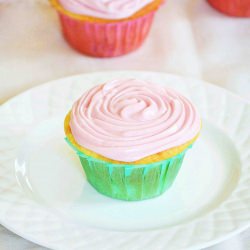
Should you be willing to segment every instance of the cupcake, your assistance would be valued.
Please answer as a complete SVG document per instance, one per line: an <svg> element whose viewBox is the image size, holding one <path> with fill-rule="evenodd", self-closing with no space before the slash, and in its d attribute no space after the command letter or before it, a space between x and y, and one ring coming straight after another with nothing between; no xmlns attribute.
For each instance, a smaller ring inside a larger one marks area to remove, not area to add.
<svg viewBox="0 0 250 250"><path fill-rule="evenodd" d="M226 14L231 16L242 17L250 17L250 0L208 0L208 1L213 7L222 12Z"/></svg>
<svg viewBox="0 0 250 250"><path fill-rule="evenodd" d="M58 12L60 19L63 33L65 38L72 47L78 51L84 54L96 57L113 57L122 55L130 52L138 48L144 41L149 31L156 11L164 0L78 0L50 0Z"/></svg>
<svg viewBox="0 0 250 250"><path fill-rule="evenodd" d="M118 199L131 201L148 199L158 196L171 186L180 168L187 150L191 147L198 136L201 128L201 120L197 111L188 99L174 91L163 86L134 79L125 79L123 80L114 80L92 88L81 96L75 103L65 119L64 125L67 142L75 151L79 157L89 183L99 192L107 196Z"/></svg>

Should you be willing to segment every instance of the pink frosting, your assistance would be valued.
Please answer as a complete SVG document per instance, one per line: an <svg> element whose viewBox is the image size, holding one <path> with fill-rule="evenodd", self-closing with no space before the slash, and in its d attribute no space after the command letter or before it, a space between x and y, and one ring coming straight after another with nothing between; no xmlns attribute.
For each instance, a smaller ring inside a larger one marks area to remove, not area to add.
<svg viewBox="0 0 250 250"><path fill-rule="evenodd" d="M195 108L188 99L171 89L158 85L140 80L132 79L126 79L124 80L114 80L105 84L94 87L87 92L74 104L71 112L70 127L73 135L77 143L88 149L108 158L120 161L130 162L141 159L147 156L167 150L173 147L181 145L192 139L198 134L201 127L201 120Z"/></svg>
<svg viewBox="0 0 250 250"><path fill-rule="evenodd" d="M67 10L73 13L96 17L107 19L120 19L129 17L148 4L154 0L59 0L62 6Z"/></svg>

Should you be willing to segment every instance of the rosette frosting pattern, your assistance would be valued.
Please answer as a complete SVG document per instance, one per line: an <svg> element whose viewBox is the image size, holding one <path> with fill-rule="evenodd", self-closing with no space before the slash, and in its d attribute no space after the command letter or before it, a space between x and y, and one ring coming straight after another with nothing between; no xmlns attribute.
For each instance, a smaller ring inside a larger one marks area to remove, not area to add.
<svg viewBox="0 0 250 250"><path fill-rule="evenodd" d="M96 86L84 94L73 106L71 111L70 124L71 131L75 139L78 144L101 155L114 160L129 162L135 161L143 158L181 145L191 140L199 133L201 125L201 120L195 108L188 99L172 90L163 86L134 79L128 79L124 80L114 80L102 85Z"/></svg>
<svg viewBox="0 0 250 250"><path fill-rule="evenodd" d="M129 17L148 4L154 0L59 0L60 4L67 10L73 13L78 14L101 18L108 19L120 19Z"/></svg>

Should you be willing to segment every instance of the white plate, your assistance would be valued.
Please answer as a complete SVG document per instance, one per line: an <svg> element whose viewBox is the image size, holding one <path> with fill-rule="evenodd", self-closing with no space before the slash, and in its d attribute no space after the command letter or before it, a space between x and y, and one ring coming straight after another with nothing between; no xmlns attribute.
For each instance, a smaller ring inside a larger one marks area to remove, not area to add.
<svg viewBox="0 0 250 250"><path fill-rule="evenodd" d="M190 248L194 249L209 246L247 228L250 223L250 105L243 100L222 89L201 81L165 74L145 72L101 72L103 73L86 74L54 81L28 91L12 99L2 106L0 112L0 222L9 229L29 240L53 249L179 249ZM95 84L102 83L107 80L121 77L135 77L165 84L183 93L195 103L203 118L203 127L200 139L188 153L178 177L172 188L158 198L140 202L127 202L110 199L98 193L87 183L78 159L64 141L63 120L66 113L70 108L74 100L80 96L82 92Z"/></svg>

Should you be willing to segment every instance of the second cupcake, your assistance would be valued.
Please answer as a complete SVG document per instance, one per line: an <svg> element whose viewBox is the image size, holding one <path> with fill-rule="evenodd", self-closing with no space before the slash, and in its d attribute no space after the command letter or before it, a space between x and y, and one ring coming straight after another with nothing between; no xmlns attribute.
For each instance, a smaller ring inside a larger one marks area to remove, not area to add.
<svg viewBox="0 0 250 250"><path fill-rule="evenodd" d="M149 31L156 11L164 0L112 0L108 1L104 0L50 0L58 12L60 19L63 33L65 38L71 46L81 53L96 57L113 57L123 55L137 49L144 41Z"/></svg>

